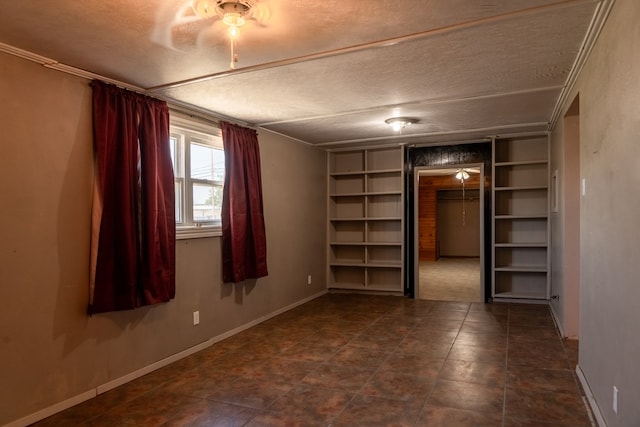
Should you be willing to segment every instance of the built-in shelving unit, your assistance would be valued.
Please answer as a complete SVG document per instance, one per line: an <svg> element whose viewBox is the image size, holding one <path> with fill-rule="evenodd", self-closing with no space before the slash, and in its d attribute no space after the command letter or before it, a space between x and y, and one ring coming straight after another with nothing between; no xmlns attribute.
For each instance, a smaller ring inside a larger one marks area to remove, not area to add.
<svg viewBox="0 0 640 427"><path fill-rule="evenodd" d="M328 288L403 294L403 158L402 147L386 147L333 152L329 152L328 177L329 259Z"/></svg>
<svg viewBox="0 0 640 427"><path fill-rule="evenodd" d="M505 299L541 301L549 299L550 257L549 245L550 239L549 208L549 139L546 135L498 139L493 140L493 220L492 241L493 245L492 268L492 295L495 300Z"/></svg>

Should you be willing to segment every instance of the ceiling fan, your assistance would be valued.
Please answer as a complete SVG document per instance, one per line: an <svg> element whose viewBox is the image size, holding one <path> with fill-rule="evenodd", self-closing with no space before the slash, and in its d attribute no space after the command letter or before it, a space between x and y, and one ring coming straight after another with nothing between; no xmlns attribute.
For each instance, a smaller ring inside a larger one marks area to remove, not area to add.
<svg viewBox="0 0 640 427"><path fill-rule="evenodd" d="M213 18L218 19L228 27L227 31L230 41L230 51L231 55L230 68L234 70L236 62L238 62L237 48L237 42L240 32L240 28L245 24L247 20L252 20L264 27L270 16L270 12L266 5L258 0L193 0L191 6L195 14L198 18L205 19Z"/></svg>
<svg viewBox="0 0 640 427"><path fill-rule="evenodd" d="M471 173L478 173L480 172L479 168L458 168L455 173L455 178L461 181L462 189L462 226L464 227L466 224L466 218L465 197L465 180L469 179Z"/></svg>
<svg viewBox="0 0 640 427"><path fill-rule="evenodd" d="M460 168L456 170L455 174L455 178L459 180L460 180L463 184L465 179L466 180L470 178L470 174L473 173L478 173L480 172L478 168Z"/></svg>

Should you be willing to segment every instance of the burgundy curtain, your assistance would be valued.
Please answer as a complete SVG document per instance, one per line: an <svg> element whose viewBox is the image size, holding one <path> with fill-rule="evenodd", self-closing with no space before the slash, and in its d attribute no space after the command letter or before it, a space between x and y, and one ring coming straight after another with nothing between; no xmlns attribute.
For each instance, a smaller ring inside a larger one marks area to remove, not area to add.
<svg viewBox="0 0 640 427"><path fill-rule="evenodd" d="M263 211L260 157L256 131L221 121L222 134L225 156L225 181L224 185L221 220L222 220L223 278L224 283L239 282L248 279L267 276L266 241Z"/></svg>
<svg viewBox="0 0 640 427"><path fill-rule="evenodd" d="M175 296L175 218L174 181L169 142L169 116L167 103L94 80L93 86L93 117L96 170L92 219L91 278L89 312L94 313L128 309L168 301Z"/></svg>

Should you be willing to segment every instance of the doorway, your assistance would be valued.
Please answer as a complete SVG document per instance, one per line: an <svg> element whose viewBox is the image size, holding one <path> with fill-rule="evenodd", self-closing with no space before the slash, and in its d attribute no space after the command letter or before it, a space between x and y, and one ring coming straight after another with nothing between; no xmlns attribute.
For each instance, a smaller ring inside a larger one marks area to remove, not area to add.
<svg viewBox="0 0 640 427"><path fill-rule="evenodd" d="M484 193L482 184L484 180L484 163L454 164L447 167L417 167L414 171L414 258L414 298L421 299L467 302L482 302L484 298L484 219Z"/></svg>
<svg viewBox="0 0 640 427"><path fill-rule="evenodd" d="M561 332L565 337L577 338L579 334L580 280L580 202L581 194L580 171L580 106L578 94L568 109L563 119L562 126L562 144L558 144L556 156L559 160L552 177L551 200L553 245L557 250L555 268L552 268L551 287L552 296L551 307L558 321Z"/></svg>

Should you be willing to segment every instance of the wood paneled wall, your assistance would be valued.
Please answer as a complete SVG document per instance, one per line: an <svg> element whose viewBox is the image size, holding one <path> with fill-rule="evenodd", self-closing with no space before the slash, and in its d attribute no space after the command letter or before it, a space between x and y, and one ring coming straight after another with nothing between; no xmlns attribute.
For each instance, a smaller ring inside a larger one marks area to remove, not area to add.
<svg viewBox="0 0 640 427"><path fill-rule="evenodd" d="M452 175L447 175L445 176L421 176L419 182L418 209L419 254L419 259L423 261L434 261L438 259L437 246L437 239L438 241L436 222L437 214L437 191L447 189L461 189L461 182ZM465 189L476 189L480 188L480 174L471 174L470 178L465 181Z"/></svg>

